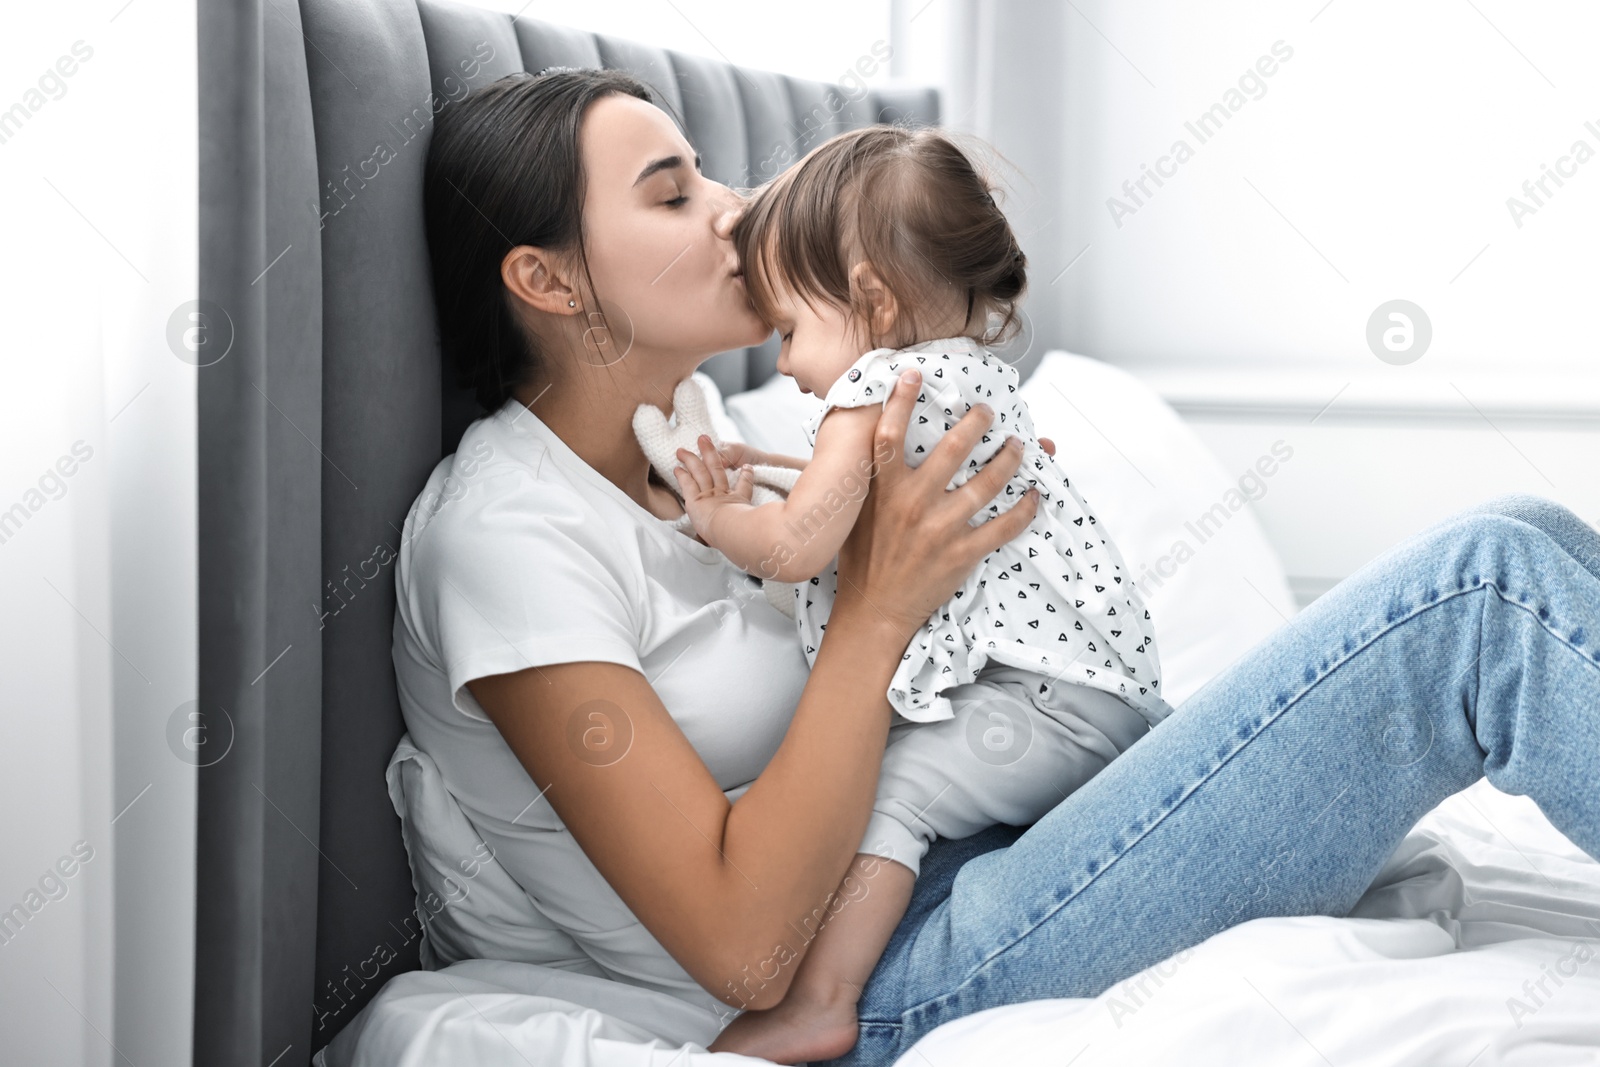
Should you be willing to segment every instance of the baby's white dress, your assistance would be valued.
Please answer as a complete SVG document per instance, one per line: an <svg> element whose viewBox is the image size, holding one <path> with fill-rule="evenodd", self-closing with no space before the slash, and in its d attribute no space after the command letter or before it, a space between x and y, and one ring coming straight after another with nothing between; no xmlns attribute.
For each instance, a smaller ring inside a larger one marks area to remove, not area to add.
<svg viewBox="0 0 1600 1067"><path fill-rule="evenodd" d="M909 643L886 695L895 711L909 721L930 722L950 719L955 712L944 691L974 681L986 664L1010 666L1040 676L1039 693L1051 682L1078 684L1111 693L1139 712L1152 728L1172 711L1160 693L1159 660L1152 621L1115 544L1054 459L1042 450L1020 391L1016 369L969 337L930 340L904 349L879 348L865 353L828 389L824 407L804 426L811 445L829 409L883 404L903 370L915 366L923 378L906 437L907 465L917 467L944 433L980 400L995 409L994 424L949 483L950 489L963 484L1015 433L1024 443L1023 461L1000 498L970 520L976 526L1013 506L1031 485L1039 488L1038 512L1023 533L990 555ZM807 660L813 663L836 595L837 569L833 566L796 587L796 621Z"/></svg>

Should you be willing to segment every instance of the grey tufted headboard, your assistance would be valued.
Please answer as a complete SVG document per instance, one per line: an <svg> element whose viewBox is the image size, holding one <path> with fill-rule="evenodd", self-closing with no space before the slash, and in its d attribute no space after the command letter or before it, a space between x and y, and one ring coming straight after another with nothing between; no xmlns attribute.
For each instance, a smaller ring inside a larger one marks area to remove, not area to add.
<svg viewBox="0 0 1600 1067"><path fill-rule="evenodd" d="M236 736L225 758L200 770L195 1017L195 1063L305 1063L392 975L417 966L415 903L399 826L385 789L384 768L402 730L390 652L394 553L405 514L431 468L477 414L470 394L457 388L437 349L422 218L422 170L434 113L472 89L510 72L556 65L622 67L640 75L683 120L708 176L737 187L758 185L835 132L879 121L938 122L938 95L931 89L873 90L865 94L440 0L199 0L201 304L231 331L229 355L200 374L200 704L226 712ZM728 394L759 384L774 371L772 343L716 356L703 367Z"/></svg>

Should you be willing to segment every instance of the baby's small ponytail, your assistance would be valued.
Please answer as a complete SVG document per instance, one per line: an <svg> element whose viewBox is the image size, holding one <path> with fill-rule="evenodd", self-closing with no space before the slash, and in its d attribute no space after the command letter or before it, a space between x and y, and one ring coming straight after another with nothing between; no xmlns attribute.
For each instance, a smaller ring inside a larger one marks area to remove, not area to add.
<svg viewBox="0 0 1600 1067"><path fill-rule="evenodd" d="M1027 260L1004 213L995 201L991 191L985 186L982 199L986 209L973 225L975 250L971 268L971 310L986 327L978 340L987 345L998 344L1012 337L1020 326L1019 302L1027 286ZM974 170L973 181L983 181Z"/></svg>

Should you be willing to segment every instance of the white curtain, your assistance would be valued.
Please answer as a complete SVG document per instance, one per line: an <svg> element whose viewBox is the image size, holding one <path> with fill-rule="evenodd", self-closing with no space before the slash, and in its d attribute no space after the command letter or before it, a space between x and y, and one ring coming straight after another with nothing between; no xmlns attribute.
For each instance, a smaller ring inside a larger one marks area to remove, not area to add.
<svg viewBox="0 0 1600 1067"><path fill-rule="evenodd" d="M1029 261L1030 294L1025 305L1024 331L1005 352L1025 375L1046 349L1064 346L1077 294L1061 273L1077 253L1063 224L1062 195L1068 177L1070 72L1062 60L1068 41L1068 7L1056 0L895 0L891 17L896 77L940 85L942 125L953 132L974 135L994 151L985 153L1005 194L1000 197Z"/></svg>
<svg viewBox="0 0 1600 1067"><path fill-rule="evenodd" d="M110 1L91 5L31 3L8 6L0 56L0 191L7 206L0 274L0 605L0 826L0 1058L9 1063L80 1065L188 1063L191 1045L195 804L194 771L168 748L168 720L195 692L195 367L177 357L168 342L168 322L196 287L196 118L193 4Z"/></svg>

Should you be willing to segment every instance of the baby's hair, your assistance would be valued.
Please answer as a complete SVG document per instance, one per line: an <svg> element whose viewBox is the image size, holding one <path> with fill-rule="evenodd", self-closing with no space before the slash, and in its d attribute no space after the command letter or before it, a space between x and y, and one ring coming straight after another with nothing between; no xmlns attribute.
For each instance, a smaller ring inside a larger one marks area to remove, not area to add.
<svg viewBox="0 0 1600 1067"><path fill-rule="evenodd" d="M775 278L813 308L816 301L850 311L859 322L869 322L866 295L850 285L850 270L856 262L867 261L895 299L899 314L894 329L905 345L932 338L923 334L936 309L967 308L962 334L989 346L1010 338L1020 326L1018 301L1026 286L1026 260L1007 219L992 197L993 185L948 134L936 128L875 125L843 133L818 146L793 167L758 189L732 232L754 309L769 322L775 320Z"/></svg>

